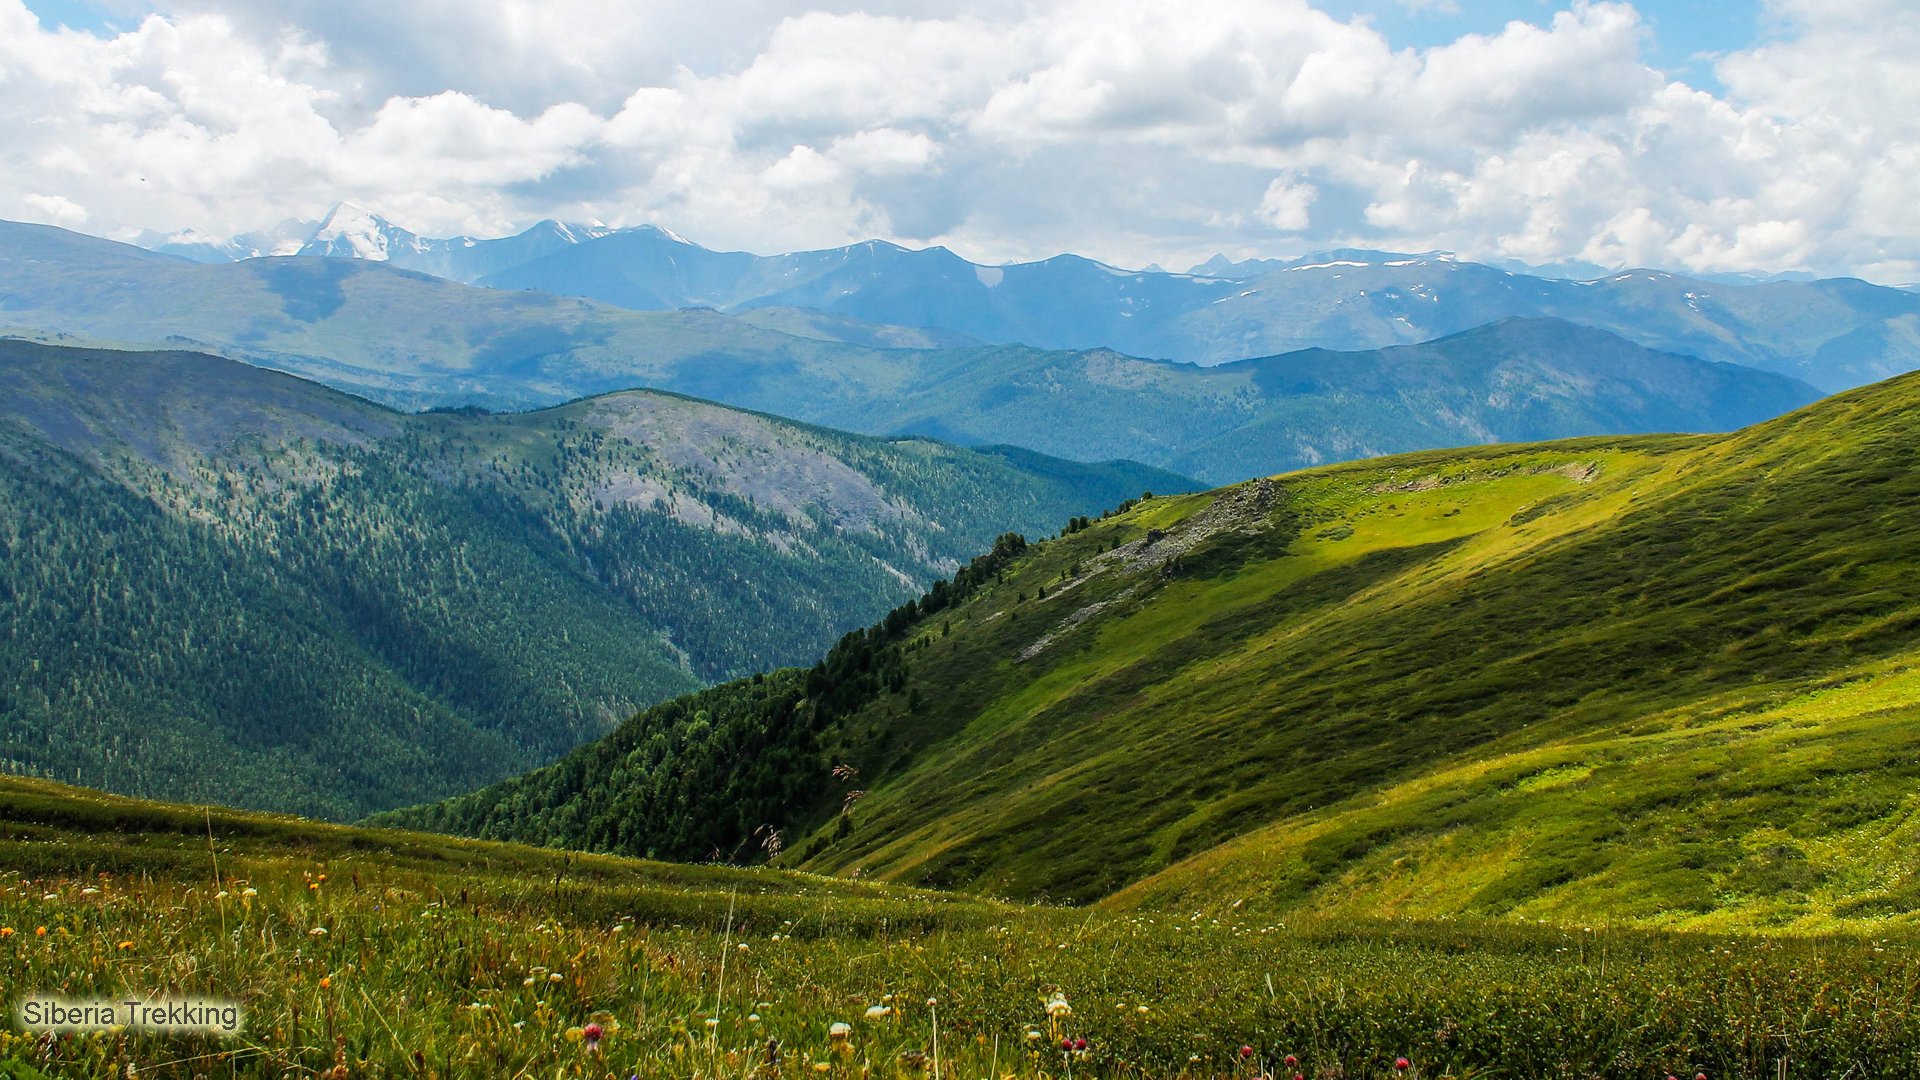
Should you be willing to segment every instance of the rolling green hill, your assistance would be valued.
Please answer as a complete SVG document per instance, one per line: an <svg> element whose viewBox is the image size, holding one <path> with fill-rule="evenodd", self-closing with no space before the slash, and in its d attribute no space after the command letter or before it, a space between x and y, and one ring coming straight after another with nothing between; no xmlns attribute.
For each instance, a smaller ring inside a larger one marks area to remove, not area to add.
<svg viewBox="0 0 1920 1080"><path fill-rule="evenodd" d="M535 765L606 731L636 708L714 681L815 656L839 635L907 599L1007 528L1038 529L1150 488L1190 487L1178 477L1134 464L1080 465L1013 450L971 452L931 442L858 437L665 394L631 391L528 414L402 414L298 379L208 355L90 351L0 341L0 766L130 792L348 817L474 787Z"/></svg>
<svg viewBox="0 0 1920 1080"><path fill-rule="evenodd" d="M1692 925L1828 926L1911 920L1920 900L1912 823L1920 768L1920 600L1909 586L1920 560L1920 378L1908 375L1727 436L1594 439L1419 454L1279 476L1199 495L1154 499L1040 545L1007 541L925 602L842 644L812 672L769 676L764 705L730 687L708 692L714 723L793 735L827 790L760 813L788 833L783 864L1006 895L1177 910L1634 920ZM429 826L632 851L638 802L600 784L646 755L731 753L684 737L672 705L636 717L603 743L507 784L400 817Z"/></svg>
<svg viewBox="0 0 1920 1080"><path fill-rule="evenodd" d="M404 408L467 405L522 409L643 385L872 435L922 434L965 445L1010 444L1077 461L1132 459L1218 483L1334 461L1443 446L1612 432L1721 431L1774 416L1817 398L1813 387L1785 376L1643 348L1610 333L1550 318L1496 322L1427 343L1355 352L1311 350L1209 367L1141 359L1108 350L1052 351L1013 345L914 348L881 346L951 344L950 337L789 310L751 312L737 318L706 310L640 312L540 293L476 288L353 259L270 258L202 266L52 228L0 222L0 328L41 340L199 349L282 370Z"/></svg>

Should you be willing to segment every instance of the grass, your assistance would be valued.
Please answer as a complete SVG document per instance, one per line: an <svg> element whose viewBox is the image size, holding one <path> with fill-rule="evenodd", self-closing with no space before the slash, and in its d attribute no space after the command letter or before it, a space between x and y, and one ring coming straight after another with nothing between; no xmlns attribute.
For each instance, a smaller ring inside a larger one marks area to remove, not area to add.
<svg viewBox="0 0 1920 1080"><path fill-rule="evenodd" d="M1906 937L1728 935L1463 920L1277 919L1238 908L1121 913L1026 906L771 870L676 866L127 800L30 780L0 780L0 964L6 997L57 990L71 997L162 991L229 997L244 1006L247 1027L236 1040L115 1032L48 1040L22 1032L0 1034L0 1076L316 1076L389 1077L853 1077L934 1075L957 1076L1255 1076L1288 1068L1316 1077L1389 1076L1403 1054L1417 1077L1694 1075L1769 1078L1785 1056L1793 1076L1905 1077L1920 1065L1919 975ZM1044 1002L1059 994L1071 1012L1049 1017ZM1061 1053L1060 1039L1086 1039L1086 1050ZM607 1034L597 1047L584 1037L593 1022ZM834 1022L852 1026L844 1042L828 1035Z"/></svg>
<svg viewBox="0 0 1920 1080"><path fill-rule="evenodd" d="M1602 439L1439 452L1317 469L1201 495L1160 499L1034 549L998 583L953 612L915 657L905 690L850 723L874 733L850 832L832 826L789 847L810 868L997 895L1156 910L1244 903L1276 915L1594 919L1668 926L1870 930L1913 919L1920 881L1902 850L1913 830L1916 694L1903 673L1920 667L1920 608L1905 585L1920 562L1920 444L1911 423L1920 381L1906 376L1729 436Z"/></svg>

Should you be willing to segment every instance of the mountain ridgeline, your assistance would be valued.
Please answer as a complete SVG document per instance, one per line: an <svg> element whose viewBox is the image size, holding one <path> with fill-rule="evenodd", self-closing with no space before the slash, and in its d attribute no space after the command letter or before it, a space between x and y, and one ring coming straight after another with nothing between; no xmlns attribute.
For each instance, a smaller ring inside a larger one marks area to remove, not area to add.
<svg viewBox="0 0 1920 1080"><path fill-rule="evenodd" d="M288 376L201 354L93 351L0 341L0 598L9 613L0 642L0 759L8 770L135 793L349 817L475 787L552 759L646 705L725 678L814 658L842 634L911 598L1009 529L1040 530L1146 490L1190 490L1181 477L1130 463L1079 465L1018 450L963 450L929 441L857 437L662 393L628 391L530 414L400 413Z"/></svg>
<svg viewBox="0 0 1920 1080"><path fill-rule="evenodd" d="M1635 269L1610 272L1593 266L1586 281L1477 263L1444 254L1337 250L1286 260L1210 261L1188 273L1124 270L1073 254L1008 266L976 264L943 247L915 250L880 241L769 256L710 250L656 226L626 228L542 222L513 237L424 239L359 207L343 205L303 233L305 243L251 242L225 248L224 258L277 251L378 261L467 283L585 298L636 310L665 311L699 305L734 314L772 308L1047 349L1112 349L1132 355L1213 364L1316 347L1358 352L1430 340L1508 318L1557 318L1608 330L1644 347L1777 371L1833 392L1920 367L1920 297L1853 279L1734 281ZM223 257L203 248L194 257Z"/></svg>
<svg viewBox="0 0 1920 1080"><path fill-rule="evenodd" d="M1913 791L1920 771L1920 605L1907 583L1920 561L1920 377L1907 375L1729 435L1607 438L1426 453L1316 469L1194 495L1149 499L1028 546L1009 540L943 590L842 642L822 665L752 679L640 713L611 736L541 771L384 821L572 846L748 860L778 848L777 864L1007 895L1176 910L1640 920L1707 927L1871 925L1920 905L1913 866ZM709 779L745 775L741 814L661 785L654 762Z"/></svg>
<svg viewBox="0 0 1920 1080"><path fill-rule="evenodd" d="M1076 461L1132 459L1218 484L1333 461L1441 446L1615 432L1722 431L1776 415L1817 398L1813 387L1780 374L1646 349L1605 331L1545 317L1497 322L1427 343L1353 352L1317 349L1208 367L1137 358L1109 350L1045 350L1022 345L955 345L938 335L785 309L758 309L733 317L709 310L638 312L538 293L472 288L360 259L282 258L203 266L47 227L0 224L0 325L58 343L193 347L280 369L403 408L470 405L520 409L644 385L875 435L921 434L964 445L1013 445Z"/></svg>
<svg viewBox="0 0 1920 1080"><path fill-rule="evenodd" d="M1852 279L1734 284L1636 268L1582 282L1518 273L1445 255L1346 250L1190 274L1122 270L1074 255L1005 266L977 265L944 248L912 250L881 242L767 257L713 252L656 229L609 234L476 279L482 284L588 298L646 311L704 304L726 312L797 306L868 321L959 332L988 342L1058 349L1109 348L1133 355L1213 364L1316 347L1360 351L1430 340L1509 318L1557 318L1609 330L1643 347L1773 370L1836 391L1920 366L1920 298Z"/></svg>

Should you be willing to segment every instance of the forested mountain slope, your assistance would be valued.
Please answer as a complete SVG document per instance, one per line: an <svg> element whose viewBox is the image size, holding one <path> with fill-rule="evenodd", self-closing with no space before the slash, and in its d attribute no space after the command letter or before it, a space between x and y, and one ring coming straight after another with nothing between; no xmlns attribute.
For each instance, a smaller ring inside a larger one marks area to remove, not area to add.
<svg viewBox="0 0 1920 1080"><path fill-rule="evenodd" d="M627 392L524 415L403 414L288 376L201 354L87 351L0 341L0 758L8 769L131 792L347 816L469 788L535 765L604 732L638 707L716 680L815 656L841 633L884 612L1008 528L1038 529L1150 488L1186 487L1177 476L1135 465L1086 466L1030 455L858 437L661 393Z"/></svg>

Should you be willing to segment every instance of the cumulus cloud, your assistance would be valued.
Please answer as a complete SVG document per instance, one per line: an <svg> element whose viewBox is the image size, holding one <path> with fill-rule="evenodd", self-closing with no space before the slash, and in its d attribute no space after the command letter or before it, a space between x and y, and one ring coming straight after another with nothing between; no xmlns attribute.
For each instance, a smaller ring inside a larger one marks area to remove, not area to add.
<svg viewBox="0 0 1920 1080"><path fill-rule="evenodd" d="M1133 266L1349 244L1458 250L1467 255L1708 269L1801 268L1905 279L1920 276L1920 81L1909 78L1920 22L1903 0L1770 0L1770 39L1718 60L1719 95L1669 80L1646 62L1649 26L1628 3L1577 0L1549 18L1420 50L1397 48L1367 22L1338 20L1303 0L1003 0L956 11L928 0L878 0L791 12L772 0L736 5L541 4L533 0L294 0L270 6L227 0L171 0L127 32L97 36L43 28L19 0L0 0L0 214L108 231L195 229L212 235L265 227L351 197L421 232L500 232L545 216L661 222L708 244L765 251L842 243L878 234L910 243L947 243L981 260L1036 257L1071 249Z"/></svg>
<svg viewBox="0 0 1920 1080"><path fill-rule="evenodd" d="M1274 229L1289 232L1299 232L1307 229L1310 221L1310 208L1318 193L1312 185L1282 175L1271 182L1262 197L1260 214Z"/></svg>

